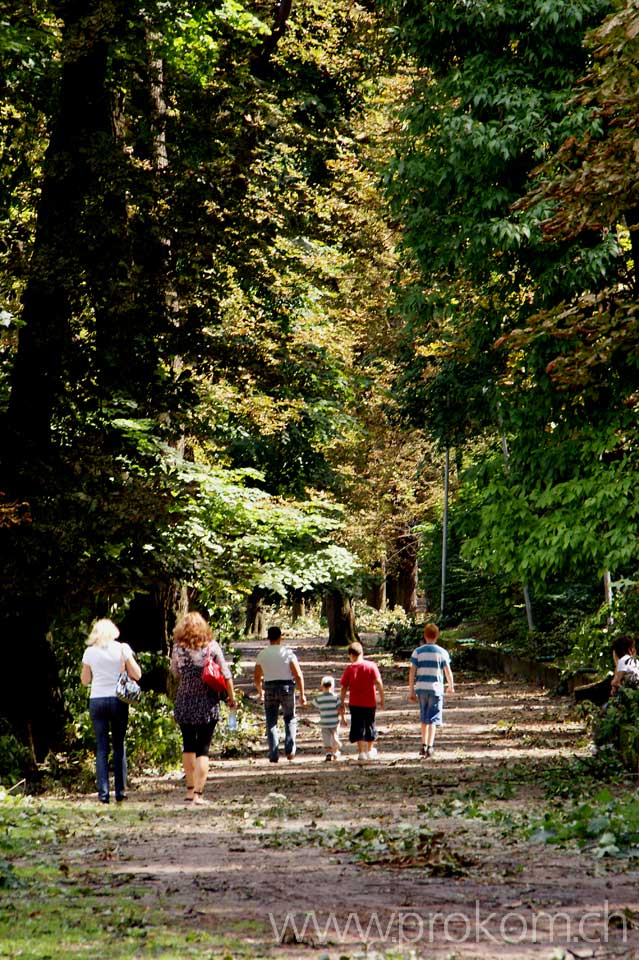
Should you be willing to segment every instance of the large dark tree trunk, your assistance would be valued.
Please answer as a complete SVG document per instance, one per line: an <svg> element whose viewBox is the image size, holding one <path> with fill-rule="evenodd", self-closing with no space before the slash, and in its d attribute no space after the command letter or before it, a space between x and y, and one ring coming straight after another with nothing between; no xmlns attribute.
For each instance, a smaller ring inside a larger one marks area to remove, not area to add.
<svg viewBox="0 0 639 960"><path fill-rule="evenodd" d="M144 672L142 679L143 689L150 689L165 693L171 684L168 659L172 644L172 633L177 620L188 611L189 603L188 591L171 582L163 586L158 586L149 593L136 596L119 624L122 640L130 644L135 652L146 651L161 654L163 659L151 670Z"/></svg>
<svg viewBox="0 0 639 960"><path fill-rule="evenodd" d="M279 0L275 8L274 21L272 28L252 60L251 67L252 73L257 77L264 79L268 76L271 68L271 58L279 42L286 31L292 7L292 0Z"/></svg>
<svg viewBox="0 0 639 960"><path fill-rule="evenodd" d="M355 626L354 616L351 598L341 590L334 589L325 595L325 607L329 631L328 646L345 646L359 639Z"/></svg>
<svg viewBox="0 0 639 960"><path fill-rule="evenodd" d="M306 614L306 604L305 595L300 591L295 591L292 601L292 610L291 614L292 622L295 622Z"/></svg>
<svg viewBox="0 0 639 960"><path fill-rule="evenodd" d="M156 652L168 657L172 644L172 633L177 620L189 610L189 593L187 589L179 586L172 581L154 587L149 594L140 594L133 599L124 617L119 623L123 639L137 650Z"/></svg>
<svg viewBox="0 0 639 960"><path fill-rule="evenodd" d="M25 469L39 462L47 464L50 456L51 430L54 408L60 397L73 308L77 304L85 239L80 238L78 227L84 218L85 206L96 186L94 165L96 157L105 153L105 139L112 139L110 100L105 83L109 48L108 27L115 4L106 0L77 0L64 5L65 29L64 55L58 114L44 162L45 171L38 211L37 226L28 284L24 294L18 350L13 369L7 421L14 473L19 472L23 492L26 484L39 490L37 474L31 478Z"/></svg>
<svg viewBox="0 0 639 960"><path fill-rule="evenodd" d="M388 574L386 580L385 588L387 608L392 611L397 606L398 586L397 578L390 574Z"/></svg>
<svg viewBox="0 0 639 960"><path fill-rule="evenodd" d="M0 714L7 719L15 736L29 749L34 766L45 759L50 750L62 744L65 716L57 664L47 633L50 617L47 605L15 597L13 610L2 609L3 658L5 675L8 679L0 708Z"/></svg>
<svg viewBox="0 0 639 960"><path fill-rule="evenodd" d="M72 319L82 296L86 249L79 227L96 187L95 158L104 155L112 138L110 99L106 79L111 44L125 6L122 0L67 0L59 9L63 23L63 57L58 110L46 156L29 279L25 289L17 354L12 374L10 398L0 440L0 489L9 502L27 503L21 522L0 528L0 581L3 587L0 603L0 633L4 638L4 670L18 684L26 675L28 682L13 700L3 699L0 710L39 761L62 741L64 719L55 659L46 635L53 616L63 603L67 577L74 575L64 554L64 521L56 513L55 500L60 484L58 454L53 439L54 418L64 392L69 363Z"/></svg>
<svg viewBox="0 0 639 960"><path fill-rule="evenodd" d="M413 614L417 611L418 559L419 539L409 528L405 528L398 533L395 543L395 551L392 575L387 579L388 602L390 607L401 606L407 614Z"/></svg>
<svg viewBox="0 0 639 960"><path fill-rule="evenodd" d="M371 580L366 593L366 601L372 608L381 611L386 610L387 598L387 591L386 564L384 558L375 568L371 576Z"/></svg>
<svg viewBox="0 0 639 960"><path fill-rule="evenodd" d="M266 626L264 604L264 595L260 590L254 589L249 597L247 601L245 628L245 635L261 638L266 637Z"/></svg>

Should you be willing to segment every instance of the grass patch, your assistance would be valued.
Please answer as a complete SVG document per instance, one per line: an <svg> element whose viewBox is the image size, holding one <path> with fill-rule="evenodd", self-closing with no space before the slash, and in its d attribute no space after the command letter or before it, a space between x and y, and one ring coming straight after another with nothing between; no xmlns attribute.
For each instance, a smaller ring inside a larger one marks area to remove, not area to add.
<svg viewBox="0 0 639 960"><path fill-rule="evenodd" d="M126 856L126 831L141 829L149 818L147 812L116 809L116 813L104 813L93 804L66 804L62 801L4 796L0 798L0 956L5 960L64 960L107 957L111 960L138 960L145 957L167 960L213 960L247 955L240 938L189 927L164 904L149 904L143 888L129 875L111 872L105 867L108 860Z"/></svg>

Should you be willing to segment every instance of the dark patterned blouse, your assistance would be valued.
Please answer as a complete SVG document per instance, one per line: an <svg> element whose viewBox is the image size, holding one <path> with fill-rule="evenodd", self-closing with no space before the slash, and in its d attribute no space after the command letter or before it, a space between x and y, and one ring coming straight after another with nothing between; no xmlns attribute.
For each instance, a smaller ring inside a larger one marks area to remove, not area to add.
<svg viewBox="0 0 639 960"><path fill-rule="evenodd" d="M174 718L178 724L206 724L213 720L219 720L219 694L206 685L200 678L210 649L212 659L216 660L226 678L230 679L232 675L218 641L212 640L207 646L193 650L174 644L171 659L171 671L180 678L174 706Z"/></svg>

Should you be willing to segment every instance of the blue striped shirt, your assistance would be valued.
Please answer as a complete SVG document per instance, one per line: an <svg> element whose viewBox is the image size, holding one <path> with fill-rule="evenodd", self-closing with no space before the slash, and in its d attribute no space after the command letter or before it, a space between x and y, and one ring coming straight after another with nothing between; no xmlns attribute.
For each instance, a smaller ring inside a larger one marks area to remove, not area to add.
<svg viewBox="0 0 639 960"><path fill-rule="evenodd" d="M444 694L444 665L450 665L450 658L448 652L437 644L431 643L426 643L415 649L411 655L410 662L416 667L415 692L433 692L440 696Z"/></svg>

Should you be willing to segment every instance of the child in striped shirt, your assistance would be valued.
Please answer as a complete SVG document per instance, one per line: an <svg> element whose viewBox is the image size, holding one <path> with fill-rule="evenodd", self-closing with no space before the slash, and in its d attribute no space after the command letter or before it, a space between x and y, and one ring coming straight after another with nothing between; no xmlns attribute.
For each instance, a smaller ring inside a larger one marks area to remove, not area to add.
<svg viewBox="0 0 639 960"><path fill-rule="evenodd" d="M319 725L322 732L323 742L326 752L325 761L336 761L340 755L340 741L338 735L340 697L335 694L335 684L333 676L324 676L321 681L321 692L311 703L318 709L320 716Z"/></svg>
<svg viewBox="0 0 639 960"><path fill-rule="evenodd" d="M448 652L438 644L439 632L437 625L429 623L424 626L424 643L415 649L411 656L409 674L409 699L414 702L418 701L420 706L421 738L420 758L432 758L436 730L443 722L444 680L448 686L448 693L454 693L454 683Z"/></svg>

